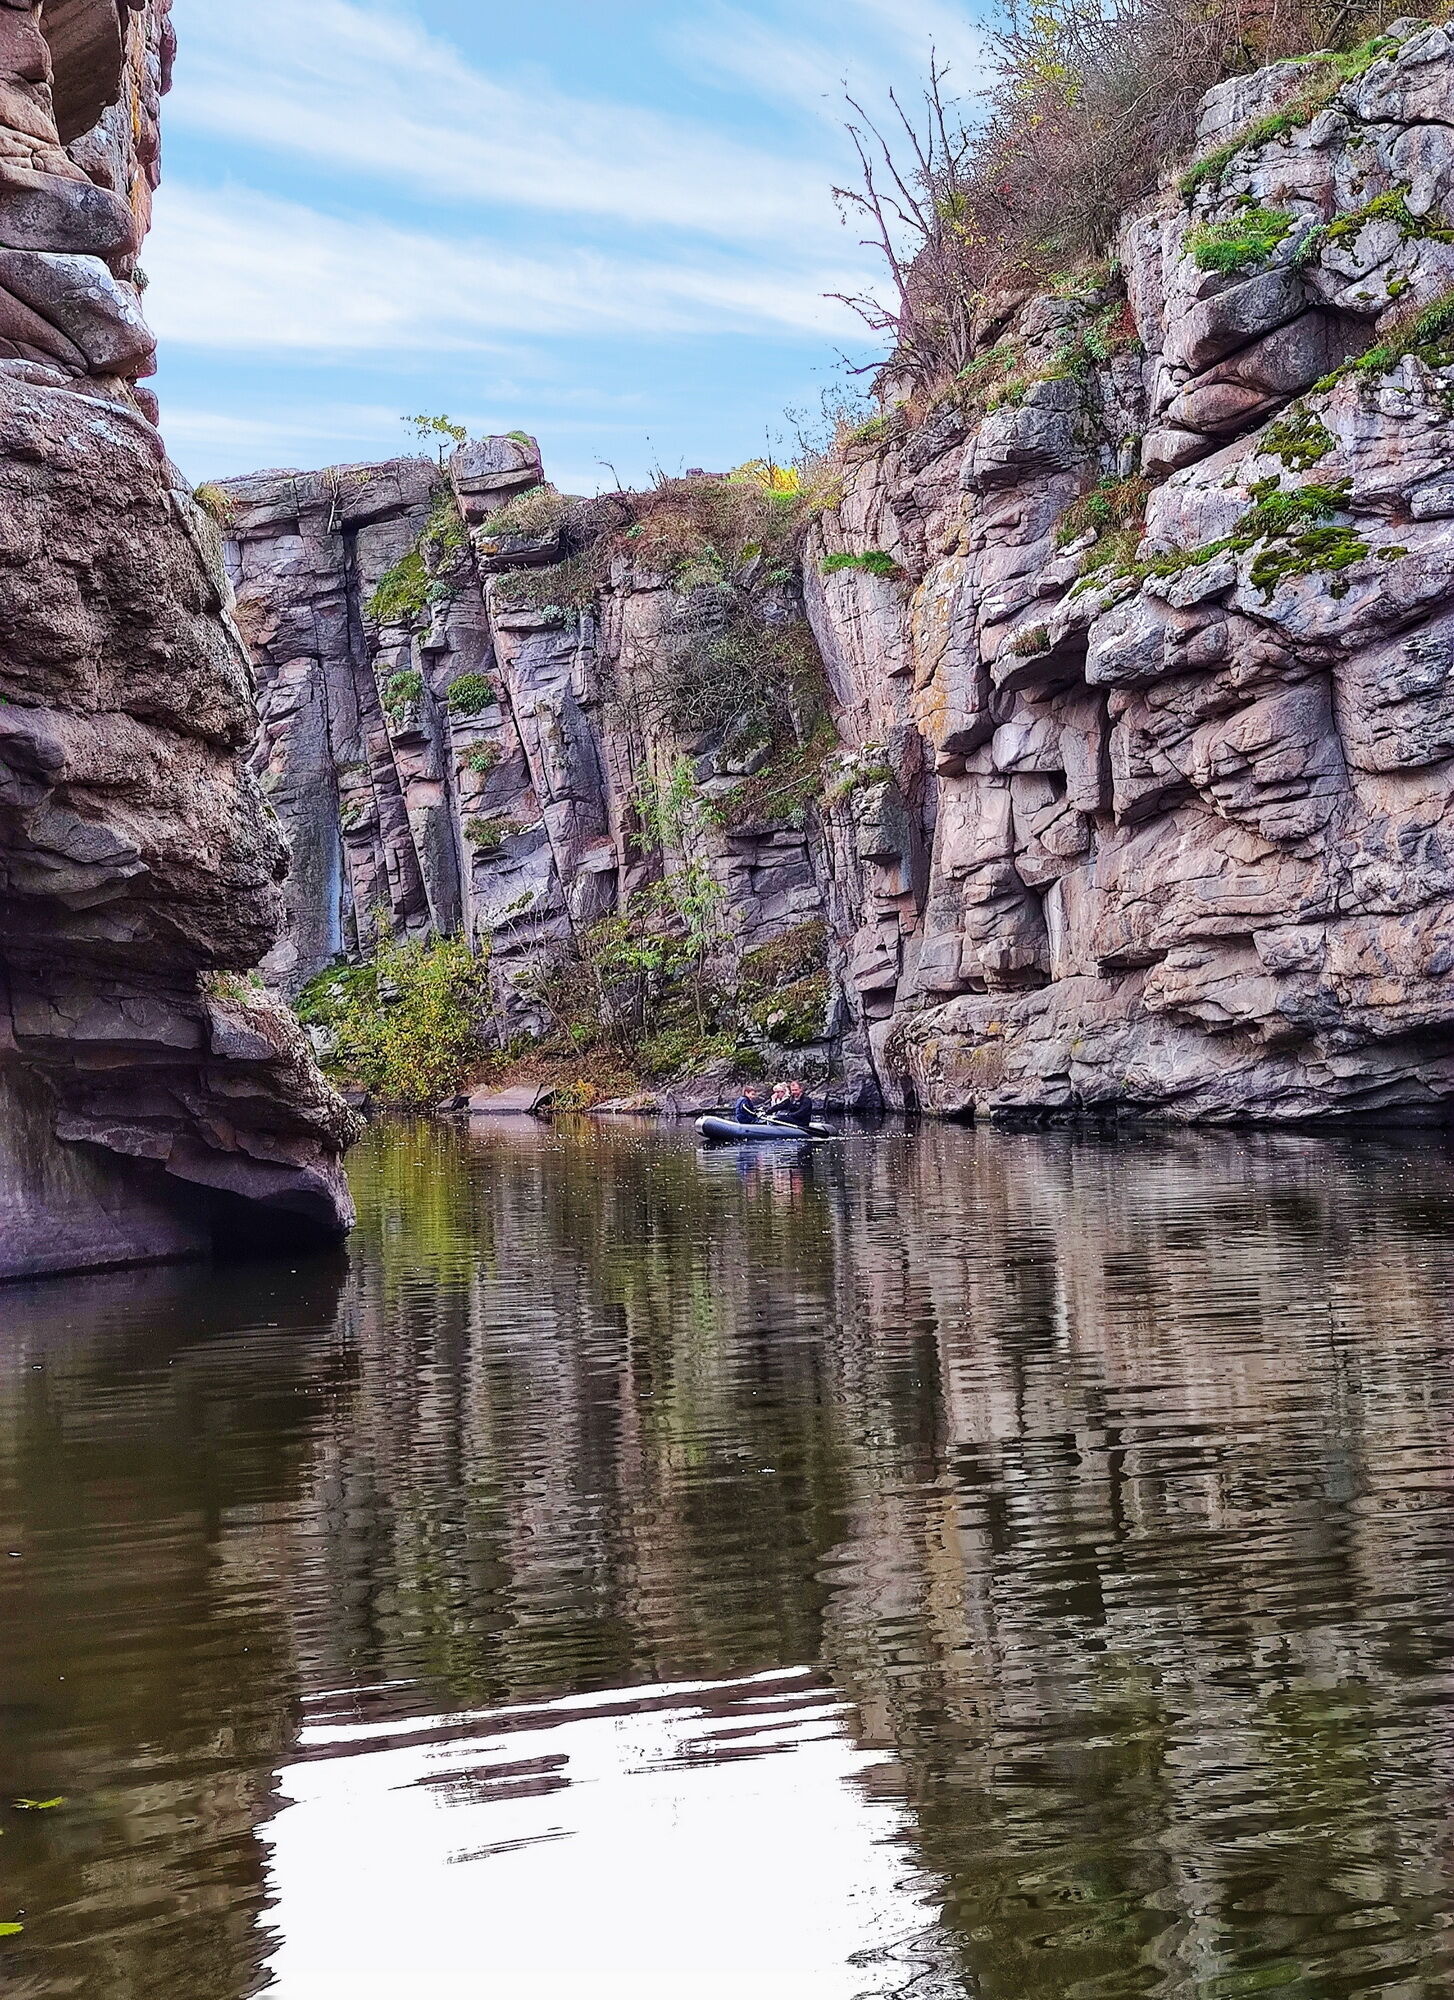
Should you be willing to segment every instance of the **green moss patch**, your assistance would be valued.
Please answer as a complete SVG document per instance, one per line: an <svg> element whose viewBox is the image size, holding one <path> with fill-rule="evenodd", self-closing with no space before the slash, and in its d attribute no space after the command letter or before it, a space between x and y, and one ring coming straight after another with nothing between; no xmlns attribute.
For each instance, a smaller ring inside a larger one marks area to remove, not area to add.
<svg viewBox="0 0 1454 2000"><path fill-rule="evenodd" d="M829 575L850 570L862 571L883 578L893 578L902 574L900 566L894 557L884 550L874 549L859 553L835 552L824 558L821 564L822 573Z"/></svg>
<svg viewBox="0 0 1454 2000"><path fill-rule="evenodd" d="M1264 207L1248 202L1229 220L1205 224L1190 231L1186 244L1199 270L1231 275L1256 269L1267 262L1297 224L1291 211Z"/></svg>
<svg viewBox="0 0 1454 2000"><path fill-rule="evenodd" d="M840 804L859 791L882 783L897 784L897 774L889 763L883 745L867 742L836 764L827 777L823 790L823 803L829 806Z"/></svg>
<svg viewBox="0 0 1454 2000"><path fill-rule="evenodd" d="M1396 225L1402 241L1431 240L1445 242L1454 241L1454 231L1425 216L1415 215L1407 205L1408 188L1398 188L1309 231L1298 246L1293 259L1295 265L1302 267L1315 263L1328 246L1352 240L1369 222L1390 221Z"/></svg>
<svg viewBox="0 0 1454 2000"><path fill-rule="evenodd" d="M1104 564L1080 581L1071 595L1123 581L1139 583L1149 578L1171 578L1230 553L1239 557L1263 545L1250 567L1249 578L1267 602L1284 581L1315 574L1330 577L1330 595L1342 597L1350 586L1340 572L1373 553L1389 561L1406 552L1393 546L1375 551L1353 527L1333 523L1330 517L1347 507L1351 490L1348 480L1284 489L1280 475L1273 475L1249 487L1253 503L1229 535L1190 550L1171 550L1143 560L1114 565Z"/></svg>
<svg viewBox="0 0 1454 2000"><path fill-rule="evenodd" d="M1265 433L1259 447L1260 455L1275 457L1292 470L1305 471L1322 459L1336 444L1335 437L1314 413L1298 402Z"/></svg>
<svg viewBox="0 0 1454 2000"><path fill-rule="evenodd" d="M236 507L232 497L222 485L215 481L203 481L193 491L192 496L194 503L211 517L224 530L232 526L236 516Z"/></svg>

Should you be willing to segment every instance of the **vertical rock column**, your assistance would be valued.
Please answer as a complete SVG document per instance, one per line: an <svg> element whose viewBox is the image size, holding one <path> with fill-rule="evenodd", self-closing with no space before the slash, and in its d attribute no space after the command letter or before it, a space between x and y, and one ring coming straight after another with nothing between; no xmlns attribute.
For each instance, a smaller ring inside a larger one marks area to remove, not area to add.
<svg viewBox="0 0 1454 2000"><path fill-rule="evenodd" d="M134 387L154 366L155 343L142 314L135 275L157 175L157 109L171 63L170 0L144 0L119 12L113 0L53 0L45 7L0 0L0 357L61 377L88 380L101 393L156 414L150 394ZM57 77L49 31L71 69ZM75 124L66 146L57 120L58 108Z"/></svg>
<svg viewBox="0 0 1454 2000"><path fill-rule="evenodd" d="M169 461L141 380L154 359L134 277L157 171L157 109L170 62L169 0L52 0L43 8L0 0L0 1125L0 1279L192 1253L238 1238L279 1246L341 1235L353 1217L340 1159L353 1123L320 1076L295 1021L246 977L277 934L287 850L245 764L256 725L251 669L231 618L219 536Z"/></svg>

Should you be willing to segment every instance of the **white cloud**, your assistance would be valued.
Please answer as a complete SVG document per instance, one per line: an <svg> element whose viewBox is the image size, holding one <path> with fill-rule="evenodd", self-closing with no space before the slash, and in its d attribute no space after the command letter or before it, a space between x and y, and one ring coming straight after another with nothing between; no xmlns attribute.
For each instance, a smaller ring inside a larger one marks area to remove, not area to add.
<svg viewBox="0 0 1454 2000"><path fill-rule="evenodd" d="M569 96L546 83L512 85L485 74L413 21L347 0L250 0L246 8L204 0L182 0L177 12L185 51L168 117L175 125L280 151L439 199L609 219L636 228L679 229L740 242L802 242L805 232L827 233L834 225L828 191L834 160L797 149L767 150L736 139L729 130L636 104Z"/></svg>
<svg viewBox="0 0 1454 2000"><path fill-rule="evenodd" d="M167 126L178 137L147 253L149 315L178 366L179 406L163 386L168 434L185 462L210 474L266 462L319 463L411 449L397 409L445 403L479 432L522 424L548 433L564 484L586 491L607 479L596 454L642 477L647 434L673 464L744 452L736 431L759 429L755 367L741 343L789 342L804 357L863 345L863 327L824 294L862 291L873 264L837 219L829 190L846 172L840 88L845 70L864 88L922 76L936 0L690 0L639 9L602 0L628 82L573 81L501 66L492 38L462 25L476 61L422 25L435 0L175 0L182 53ZM550 6L515 17L512 46L540 55L559 46L563 27ZM802 395L797 361L780 364L783 401ZM603 393L600 343L611 341L614 395ZM652 342L688 336L693 340L655 365ZM214 382L219 413L200 407Z"/></svg>
<svg viewBox="0 0 1454 2000"><path fill-rule="evenodd" d="M367 220L342 219L235 187L218 193L173 185L162 197L146 259L152 282L148 311L161 338L193 347L346 354L497 349L523 335L784 331L826 337L845 331L845 315L822 294L847 287L844 268L701 256L666 261L580 249L545 258Z"/></svg>
<svg viewBox="0 0 1454 2000"><path fill-rule="evenodd" d="M930 0L792 0L790 25L775 24L746 6L720 2L699 11L676 34L677 45L694 64L743 85L761 99L782 103L839 127L846 116L845 87L872 106L884 104L891 86L909 108L917 102L934 54L949 71L949 95L966 96L982 88L988 67L988 36L962 10Z"/></svg>
<svg viewBox="0 0 1454 2000"><path fill-rule="evenodd" d="M854 64L840 37L806 37L799 26L791 31L780 29L738 6L720 4L702 10L674 36L678 48L696 67L743 84L759 98L783 103L836 125L842 124L844 83Z"/></svg>

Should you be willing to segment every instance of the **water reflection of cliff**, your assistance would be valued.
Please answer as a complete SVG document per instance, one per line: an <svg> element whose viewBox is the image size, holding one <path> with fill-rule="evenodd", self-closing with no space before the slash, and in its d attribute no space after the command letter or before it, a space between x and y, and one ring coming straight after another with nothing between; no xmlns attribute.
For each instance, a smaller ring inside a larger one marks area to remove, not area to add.
<svg viewBox="0 0 1454 2000"><path fill-rule="evenodd" d="M473 1138L422 1125L378 1129L357 1164L362 1229L341 1296L336 1271L156 1275L34 1292L52 1302L0 1340L0 1514L6 1545L44 1556L0 1568L0 1702L11 1703L0 1789L73 1791L86 1805L62 1830L17 1826L1 1844L35 1911L31 1992L237 2000L256 1983L262 1878L254 1833L295 1736L299 1696L388 1687L366 1702L423 1713L820 1663L855 1702L863 1742L890 1750L882 1782L901 1785L975 1995L1023 1996L1443 1994L1451 1902L1443 1815L1451 1772L1454 1183L1446 1153L1289 1138L1120 1140L892 1130L837 1150L708 1156L657 1128L546 1129L521 1121Z"/></svg>
<svg viewBox="0 0 1454 2000"><path fill-rule="evenodd" d="M1450 1179L1446 1156L1288 1139L1097 1142L935 1130L789 1158L701 1157L670 1137L507 1127L472 1145L430 1132L381 1134L362 1193L370 1248L360 1275L368 1449L336 1453L307 1636L315 1674L433 1672L474 1701L823 1657L859 1701L866 1732L905 1753L927 1859L951 1882L951 1914L984 1994L1129 1992L1227 1977L1334 1995L1369 1977L1433 1979L1444 1884L1438 1794L1453 1758L1439 1711L1450 1664ZM428 1213L426 1243L403 1218Z"/></svg>

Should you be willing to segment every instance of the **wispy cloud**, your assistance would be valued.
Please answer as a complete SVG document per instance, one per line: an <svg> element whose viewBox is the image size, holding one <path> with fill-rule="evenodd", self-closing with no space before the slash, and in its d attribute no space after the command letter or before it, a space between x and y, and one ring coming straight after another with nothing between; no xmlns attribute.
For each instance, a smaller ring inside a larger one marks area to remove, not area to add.
<svg viewBox="0 0 1454 2000"><path fill-rule="evenodd" d="M384 15L353 0L250 0L246 8L205 2L188 9L185 86L176 100L174 119L192 129L300 156L363 179L449 201L609 219L637 228L671 228L738 241L800 240L805 227L831 228L827 166L803 146L772 150L742 142L720 126L672 115L647 105L569 95L537 81L515 85L485 73L406 16Z"/></svg>
<svg viewBox="0 0 1454 2000"><path fill-rule="evenodd" d="M787 104L837 128L844 120L846 90L873 106L883 104L891 87L912 106L933 56L948 70L950 95L971 96L983 88L989 65L989 36L964 11L929 0L793 0L789 19L768 18L746 6L723 1L700 9L676 32L676 45L699 67L739 85L763 100Z"/></svg>
<svg viewBox="0 0 1454 2000"><path fill-rule="evenodd" d="M918 83L932 39L958 63L979 41L951 0L657 0L641 6L582 0L507 11L502 0L174 0L183 54L168 112L171 154L145 262L152 280L147 309L163 340L162 394L177 451L202 470L384 456L404 446L397 408L446 405L477 428L539 427L584 486L605 459L640 478L651 460L731 463L755 448L783 405L811 398L843 345L862 353L863 327L825 295L861 291L874 272L830 198L849 165L840 98L845 77L880 103L887 82Z"/></svg>
<svg viewBox="0 0 1454 2000"><path fill-rule="evenodd" d="M802 22L790 30L758 17L740 6L720 4L701 8L672 38L682 54L702 71L727 79L767 102L784 104L834 125L842 123L845 83L856 65L838 37L803 32Z"/></svg>
<svg viewBox="0 0 1454 2000"><path fill-rule="evenodd" d="M443 234L399 229L368 219L343 219L238 189L219 192L173 187L159 205L157 229L148 251L152 318L163 339L218 349L375 353L411 350L497 349L518 336L632 332L648 326L655 335L773 329L828 336L844 331L844 313L823 295L844 285L846 268L824 265L814 270L747 259L609 257L587 248L550 257L532 258L487 242L464 243Z"/></svg>

